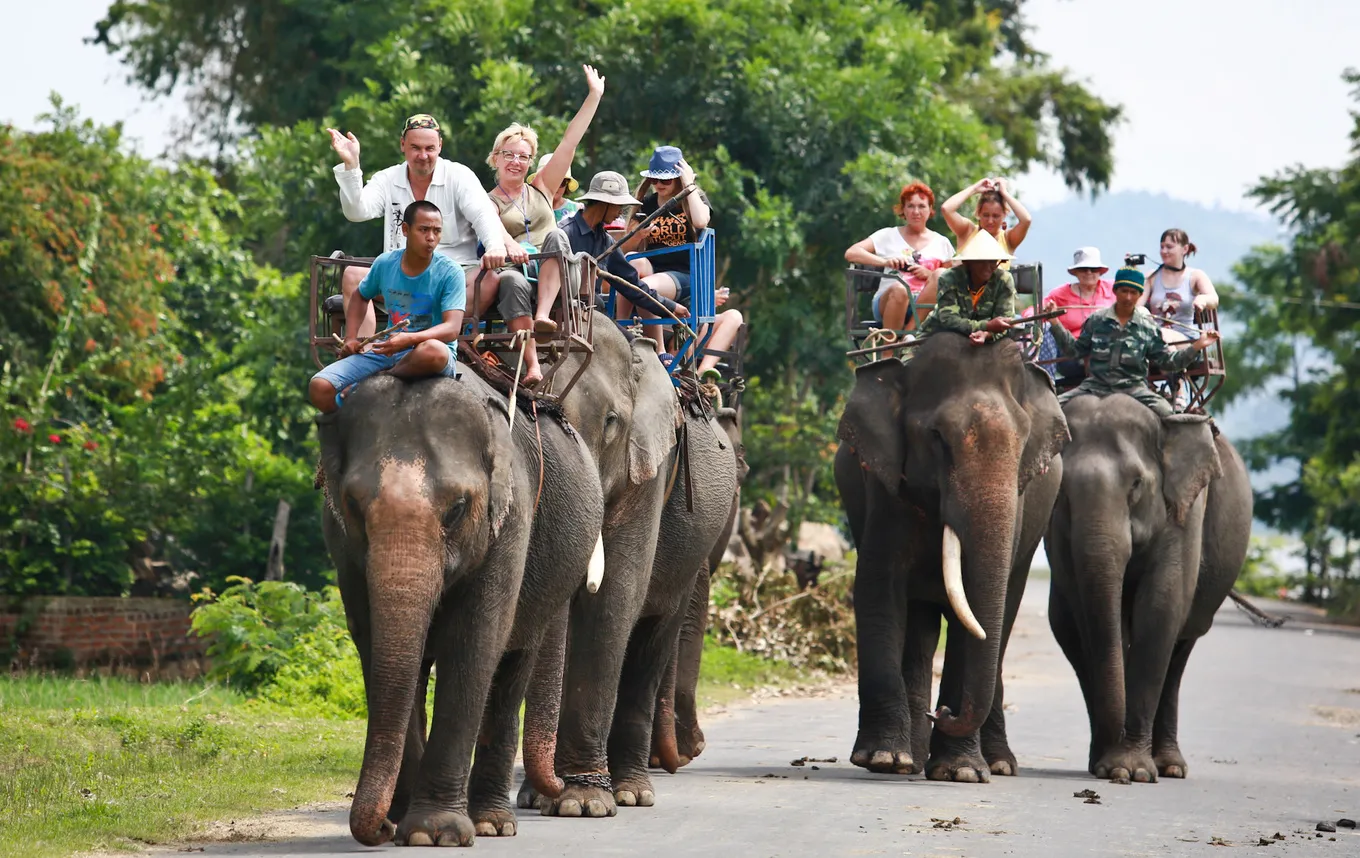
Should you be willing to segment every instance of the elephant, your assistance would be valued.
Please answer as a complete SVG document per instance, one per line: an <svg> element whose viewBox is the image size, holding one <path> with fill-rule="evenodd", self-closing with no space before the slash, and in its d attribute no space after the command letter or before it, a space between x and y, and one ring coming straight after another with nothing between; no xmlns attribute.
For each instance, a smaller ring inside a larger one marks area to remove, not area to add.
<svg viewBox="0 0 1360 858"><path fill-rule="evenodd" d="M1088 769L1092 775L1122 783L1187 777L1188 767L1178 745L1178 705L1181 680L1194 643L1207 632L1242 567L1248 549L1253 501L1246 468L1230 441L1214 432L1207 416L1177 415L1164 419L1127 395L1076 397L1064 407L1073 440L1066 450L1061 491L1044 541L1052 569L1049 609L1050 627L1079 680L1089 716L1091 736Z"/></svg>
<svg viewBox="0 0 1360 858"><path fill-rule="evenodd" d="M1046 526L1059 488L1067 429L1048 374L1023 359L1020 348L1008 339L980 346L957 334L941 332L924 339L906 363L894 357L860 367L840 423L834 473L858 555L853 597L857 625L859 727L850 761L873 772L908 774L924 770L929 779L974 782L1019 772L1005 732L1001 665L1031 561ZM938 641L941 615L950 622L937 712L929 715L933 657Z"/></svg>
<svg viewBox="0 0 1360 858"><path fill-rule="evenodd" d="M381 374L359 384L338 412L318 418L325 500L323 530L362 667L369 713L363 763L350 814L351 834L363 844L470 845L477 834L513 834L514 818L508 799L518 735L518 714L544 628L603 562L599 546L605 506L593 460L577 434L549 415L518 420L511 432L504 397L470 372L457 379L439 378L405 381ZM433 718L426 738L425 699L431 666L437 669Z"/></svg>
<svg viewBox="0 0 1360 858"><path fill-rule="evenodd" d="M738 408L718 408L716 417L734 447L737 463L737 490L733 496L727 524L712 545L705 563L699 569L673 656L657 699L650 767L664 769L671 773L688 764L703 751L706 745L705 736L698 722L697 690L704 640L708 624L711 576L721 562L736 524L740 508L740 486L748 473Z"/></svg>

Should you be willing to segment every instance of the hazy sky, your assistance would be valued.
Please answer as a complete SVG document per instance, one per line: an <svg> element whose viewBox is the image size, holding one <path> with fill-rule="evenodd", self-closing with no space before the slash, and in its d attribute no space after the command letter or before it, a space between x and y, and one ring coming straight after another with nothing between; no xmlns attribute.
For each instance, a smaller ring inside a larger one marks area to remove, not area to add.
<svg viewBox="0 0 1360 858"><path fill-rule="evenodd" d="M1125 105L1127 121L1116 130L1116 171L1112 189L1164 192L1177 197L1236 208L1248 205L1242 194L1260 176L1290 164L1337 165L1347 157L1351 99L1339 76L1348 64L1360 65L1360 2L1305 3L1294 0L1031 0L1025 6L1035 43L1107 99ZM187 113L180 98L149 102L124 82L122 69L99 48L83 44L110 0L65 0L59 14L31 0L0 0L9 35L0 58L0 120L31 128L53 89L101 123L124 119L127 133L151 156L164 150L169 124ZM1034 175L1019 183L1024 198L1038 205L1066 195L1057 177Z"/></svg>

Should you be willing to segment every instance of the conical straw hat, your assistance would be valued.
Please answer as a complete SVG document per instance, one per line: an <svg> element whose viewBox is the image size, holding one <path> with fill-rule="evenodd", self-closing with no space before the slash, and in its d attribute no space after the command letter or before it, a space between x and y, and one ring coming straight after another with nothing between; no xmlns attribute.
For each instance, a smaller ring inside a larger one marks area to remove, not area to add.
<svg viewBox="0 0 1360 858"><path fill-rule="evenodd" d="M958 261L1004 261L1012 259L1012 256L1004 251L997 240L989 233L979 228L976 233L954 258Z"/></svg>

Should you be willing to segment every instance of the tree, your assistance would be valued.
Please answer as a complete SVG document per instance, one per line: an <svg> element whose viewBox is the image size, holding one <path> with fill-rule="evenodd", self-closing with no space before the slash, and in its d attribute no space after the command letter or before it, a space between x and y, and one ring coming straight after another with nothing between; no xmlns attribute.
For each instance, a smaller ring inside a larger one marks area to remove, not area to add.
<svg viewBox="0 0 1360 858"><path fill-rule="evenodd" d="M1310 595L1337 595L1345 586L1330 574L1337 559L1341 580L1356 573L1355 555L1347 547L1334 559L1331 546L1339 539L1346 545L1360 535L1360 427L1353 418L1360 408L1360 208L1360 112L1351 135L1354 158L1340 169L1294 167L1262 180L1252 193L1293 231L1289 247L1262 247L1237 266L1236 275L1244 287L1228 296L1238 315L1248 320L1243 343L1234 353L1250 385L1280 384L1291 408L1288 426L1244 446L1254 468L1285 461L1297 464L1297 478L1256 495L1256 513L1265 522L1303 537ZM1350 70L1343 76L1360 102L1360 72Z"/></svg>

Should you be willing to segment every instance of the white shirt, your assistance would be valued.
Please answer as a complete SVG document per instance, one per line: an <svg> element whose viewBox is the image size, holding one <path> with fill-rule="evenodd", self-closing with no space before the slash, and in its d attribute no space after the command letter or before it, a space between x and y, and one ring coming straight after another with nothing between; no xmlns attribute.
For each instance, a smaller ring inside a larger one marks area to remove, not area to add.
<svg viewBox="0 0 1360 858"><path fill-rule="evenodd" d="M870 237L874 253L882 258L905 257L910 258L917 250L909 245L898 227L886 227L875 232ZM922 257L938 260L942 262L951 260L955 254L954 246L946 237L932 230L927 230L928 242L921 250ZM897 281L891 278L885 277L880 280L880 285L876 297L881 294ZM914 294L924 287L924 283L918 285L909 283ZM901 276L907 277L904 271Z"/></svg>
<svg viewBox="0 0 1360 858"><path fill-rule="evenodd" d="M438 250L465 268L478 265L476 246L479 239L487 252L504 253L503 231L496 210L473 172L464 165L439 158L425 198L439 208L443 216L443 228ZM342 211L349 221L359 222L385 217L383 252L405 247L405 239L401 230L401 221L406 208L415 200L407 175L407 165L403 163L379 171L364 185L361 169L348 170L342 163L332 168L340 190Z"/></svg>

